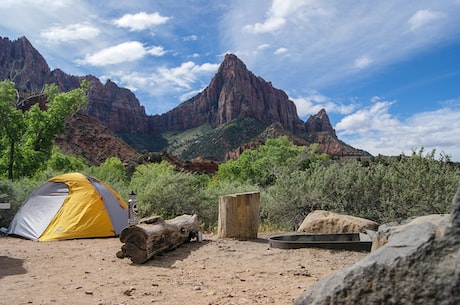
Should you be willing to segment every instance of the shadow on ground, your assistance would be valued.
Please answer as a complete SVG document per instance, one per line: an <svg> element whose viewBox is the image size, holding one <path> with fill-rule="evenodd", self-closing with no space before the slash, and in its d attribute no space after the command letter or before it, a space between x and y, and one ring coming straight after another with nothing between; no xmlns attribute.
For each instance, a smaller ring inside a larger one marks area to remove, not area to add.
<svg viewBox="0 0 460 305"><path fill-rule="evenodd" d="M27 273L27 271L23 266L24 261L20 259L13 258L6 256L0 256L0 280L4 277L14 275Z"/></svg>

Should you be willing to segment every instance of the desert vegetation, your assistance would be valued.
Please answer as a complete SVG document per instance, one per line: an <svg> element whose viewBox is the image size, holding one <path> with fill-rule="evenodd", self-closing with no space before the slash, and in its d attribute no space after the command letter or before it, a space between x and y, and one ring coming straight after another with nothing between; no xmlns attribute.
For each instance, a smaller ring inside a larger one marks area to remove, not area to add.
<svg viewBox="0 0 460 305"><path fill-rule="evenodd" d="M460 182L460 170L457 164L450 162L444 155L436 158L435 151L426 153L421 149L407 156L333 159L326 155L317 153L317 146L303 147L294 146L285 136L269 140L257 150L247 150L237 159L221 164L216 175L212 176L195 174L176 170L174 166L166 162L139 164L131 175L119 158L109 158L99 166L88 166L81 157L67 156L54 147L51 156L44 167L31 176L22 176L10 181L5 174L0 179L0 201L12 203L12 209L1 212L0 226L7 226L22 203L35 188L57 174L74 171L84 172L108 183L127 200L131 191L136 192L141 217L155 215L171 218L185 213L198 214L203 230L214 230L217 224L219 196L238 192L261 191L260 220L262 226L272 229L294 230L308 213L315 209L324 209L372 219L381 223L401 220L408 217L436 213L450 213L451 199Z"/></svg>
<svg viewBox="0 0 460 305"><path fill-rule="evenodd" d="M261 194L260 215L261 225L268 228L290 230L295 229L309 212L315 209L324 209L372 219L381 223L401 220L408 217L436 213L450 213L451 199L460 183L460 165L449 161L449 156L444 154L437 156L435 150L427 152L422 148L407 155L388 157L333 158L319 152L317 143L306 147L294 145L286 136L270 139L254 150L246 150L236 159L220 164L217 174L212 176L179 171L172 165L158 158L142 159L137 166L123 164L118 158L110 158L98 166L90 166L83 157L65 155L52 141L62 129L65 117L75 112L85 103L84 86L68 93L58 93L55 86L48 87L46 93L52 102L46 111L35 106L25 112L16 108L17 96L12 82L2 82L0 90L1 121L0 132L0 202L10 202L13 208L0 212L0 226L7 227L13 216L32 191L51 177L62 173L80 171L95 177L109 184L127 201L129 192L134 191L137 195L141 217L156 215L171 218L185 213L198 215L203 230L214 230L217 224L219 195L258 190Z"/></svg>

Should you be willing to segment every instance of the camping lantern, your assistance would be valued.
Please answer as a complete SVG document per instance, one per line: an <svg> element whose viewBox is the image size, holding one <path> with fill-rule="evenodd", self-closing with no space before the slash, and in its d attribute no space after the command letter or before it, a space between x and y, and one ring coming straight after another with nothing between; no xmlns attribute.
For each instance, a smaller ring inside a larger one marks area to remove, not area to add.
<svg viewBox="0 0 460 305"><path fill-rule="evenodd" d="M130 195L130 199L128 201L129 212L128 215L128 226L133 226L138 224L138 215L137 217L138 210L137 205L137 201L135 197L136 194L135 194L133 190L129 195Z"/></svg>

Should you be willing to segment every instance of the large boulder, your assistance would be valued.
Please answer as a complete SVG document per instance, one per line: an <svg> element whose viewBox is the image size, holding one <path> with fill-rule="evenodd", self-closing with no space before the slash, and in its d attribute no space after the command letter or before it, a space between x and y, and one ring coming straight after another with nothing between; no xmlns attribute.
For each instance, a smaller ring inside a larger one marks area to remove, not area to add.
<svg viewBox="0 0 460 305"><path fill-rule="evenodd" d="M378 230L379 224L373 221L366 219L353 216L340 214L322 210L315 210L308 214L298 229L298 232L315 233L357 233L362 232L365 230Z"/></svg>
<svg viewBox="0 0 460 305"><path fill-rule="evenodd" d="M379 227L377 232L373 235L372 242L372 246L371 251L374 251L383 246L392 238L409 226L423 223L428 222L436 226L440 229L445 226L440 226L443 221L449 221L449 214L432 214L418 217L405 221L397 225L388 224L384 224Z"/></svg>
<svg viewBox="0 0 460 305"><path fill-rule="evenodd" d="M445 304L460 304L460 249L460 188L454 198L453 210L447 221L439 221L438 225L427 221L408 225L397 234L393 235L387 244L375 251L353 266L331 275L319 281L312 286L295 301L294 305L331 304Z"/></svg>

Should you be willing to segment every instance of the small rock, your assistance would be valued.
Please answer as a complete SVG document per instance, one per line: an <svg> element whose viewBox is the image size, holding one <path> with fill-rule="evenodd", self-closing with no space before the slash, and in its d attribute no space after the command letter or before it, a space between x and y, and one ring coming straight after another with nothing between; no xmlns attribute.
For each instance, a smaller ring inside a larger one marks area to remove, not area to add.
<svg viewBox="0 0 460 305"><path fill-rule="evenodd" d="M130 287L130 288L124 291L123 294L129 296L131 296L133 291L136 289L134 287Z"/></svg>

